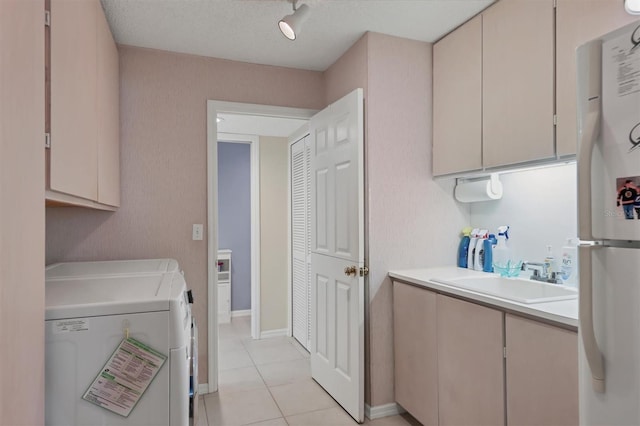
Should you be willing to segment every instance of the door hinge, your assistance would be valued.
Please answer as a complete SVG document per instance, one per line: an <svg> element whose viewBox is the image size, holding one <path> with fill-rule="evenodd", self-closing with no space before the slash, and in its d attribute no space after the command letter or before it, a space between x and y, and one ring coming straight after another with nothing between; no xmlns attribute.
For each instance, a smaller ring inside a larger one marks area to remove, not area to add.
<svg viewBox="0 0 640 426"><path fill-rule="evenodd" d="M51 16L50 11L45 11L45 27L50 27L51 25Z"/></svg>
<svg viewBox="0 0 640 426"><path fill-rule="evenodd" d="M553 125L556 126L557 126L557 114L554 114L553 117Z"/></svg>
<svg viewBox="0 0 640 426"><path fill-rule="evenodd" d="M359 269L359 273L360 277L363 277L368 275L369 273L369 268L365 266Z"/></svg>
<svg viewBox="0 0 640 426"><path fill-rule="evenodd" d="M503 347L503 358L505 358L506 360L507 356L507 348L505 347Z"/></svg>
<svg viewBox="0 0 640 426"><path fill-rule="evenodd" d="M46 149L50 149L51 147L51 137L50 133L45 133L45 147Z"/></svg>

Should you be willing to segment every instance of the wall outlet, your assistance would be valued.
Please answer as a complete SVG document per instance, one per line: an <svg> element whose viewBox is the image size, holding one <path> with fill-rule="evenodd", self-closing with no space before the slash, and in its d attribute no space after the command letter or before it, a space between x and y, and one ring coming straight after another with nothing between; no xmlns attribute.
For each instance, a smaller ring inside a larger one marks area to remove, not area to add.
<svg viewBox="0 0 640 426"><path fill-rule="evenodd" d="M203 240L203 224L193 224L192 235L192 240Z"/></svg>

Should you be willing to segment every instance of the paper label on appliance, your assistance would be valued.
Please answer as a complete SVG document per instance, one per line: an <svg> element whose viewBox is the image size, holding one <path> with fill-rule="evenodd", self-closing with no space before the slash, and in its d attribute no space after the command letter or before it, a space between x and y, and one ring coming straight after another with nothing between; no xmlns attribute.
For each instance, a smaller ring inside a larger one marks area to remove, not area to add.
<svg viewBox="0 0 640 426"><path fill-rule="evenodd" d="M53 333L56 334L72 332L76 332L89 331L89 319L70 319L68 320L61 320L53 322Z"/></svg>
<svg viewBox="0 0 640 426"><path fill-rule="evenodd" d="M167 356L132 338L123 340L102 369L82 398L87 401L125 417L129 415L165 362Z"/></svg>
<svg viewBox="0 0 640 426"><path fill-rule="evenodd" d="M615 67L614 81L617 83L617 89L614 93L621 97L640 92L640 52L638 48L640 45L640 25L629 35L624 35L606 43L604 54L609 56L611 64Z"/></svg>
<svg viewBox="0 0 640 426"><path fill-rule="evenodd" d="M602 131L606 143L614 152L605 153L610 155L609 160L618 162L622 170L627 162L627 156L640 147L640 118L637 113L640 108L640 25L632 33L623 35L604 42L602 47L603 69L602 67L603 121ZM637 170L626 170L619 174L638 175ZM633 156L635 164L640 164L638 156Z"/></svg>

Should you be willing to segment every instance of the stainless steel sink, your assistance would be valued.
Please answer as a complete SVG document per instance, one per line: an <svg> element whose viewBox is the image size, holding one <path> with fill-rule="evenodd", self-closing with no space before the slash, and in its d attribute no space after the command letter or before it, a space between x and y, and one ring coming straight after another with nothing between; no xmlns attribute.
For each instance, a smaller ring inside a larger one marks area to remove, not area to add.
<svg viewBox="0 0 640 426"><path fill-rule="evenodd" d="M562 286L518 278L509 278L492 275L462 277L443 280L444 279L433 278L432 281L481 293L527 304L531 304L564 300L569 300L577 298L578 294L576 290Z"/></svg>

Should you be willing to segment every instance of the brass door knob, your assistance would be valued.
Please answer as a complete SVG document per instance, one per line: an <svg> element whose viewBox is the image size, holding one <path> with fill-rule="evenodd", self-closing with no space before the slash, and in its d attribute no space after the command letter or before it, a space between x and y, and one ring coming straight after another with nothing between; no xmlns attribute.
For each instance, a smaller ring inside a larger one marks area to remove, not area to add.
<svg viewBox="0 0 640 426"><path fill-rule="evenodd" d="M344 272L346 276L356 276L356 275L358 271L356 266L352 265L352 266L345 267Z"/></svg>

